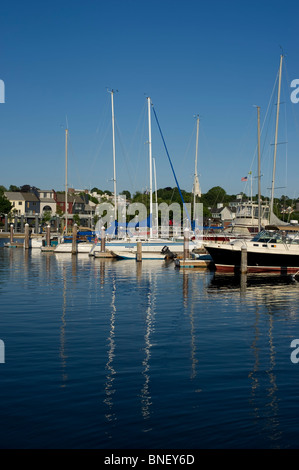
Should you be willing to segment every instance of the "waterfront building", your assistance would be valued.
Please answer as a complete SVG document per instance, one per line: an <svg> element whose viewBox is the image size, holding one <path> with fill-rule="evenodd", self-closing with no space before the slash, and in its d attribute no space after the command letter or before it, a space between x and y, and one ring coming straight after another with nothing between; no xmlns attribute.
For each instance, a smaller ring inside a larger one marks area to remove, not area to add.
<svg viewBox="0 0 299 470"><path fill-rule="evenodd" d="M22 215L31 216L40 213L40 201L37 195L33 192L11 192L8 191L3 193L13 206L12 211L15 215Z"/></svg>
<svg viewBox="0 0 299 470"><path fill-rule="evenodd" d="M56 203L54 195L55 191L53 189L51 190L38 190L39 197L40 203L40 213L42 214L46 212L51 213L52 216L56 214L56 209L57 203Z"/></svg>

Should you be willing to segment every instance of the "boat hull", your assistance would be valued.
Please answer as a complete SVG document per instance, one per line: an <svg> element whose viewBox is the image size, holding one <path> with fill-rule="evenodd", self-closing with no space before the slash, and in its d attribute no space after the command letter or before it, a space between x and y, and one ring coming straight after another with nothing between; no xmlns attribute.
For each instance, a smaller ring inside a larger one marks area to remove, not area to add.
<svg viewBox="0 0 299 470"><path fill-rule="evenodd" d="M121 259L125 259L129 260L130 259L136 260L137 252L135 251L123 251L125 252L119 251L112 252L112 253L116 258ZM155 253L143 252L142 255L142 260L165 260L165 255L159 253Z"/></svg>
<svg viewBox="0 0 299 470"><path fill-rule="evenodd" d="M298 272L299 270L299 253L280 253L270 249L267 251L256 251L249 248L247 251L247 272L251 273L272 272L283 274ZM240 272L241 262L241 249L237 249L225 247L206 246L206 248L213 260L215 265L216 271L227 272Z"/></svg>
<svg viewBox="0 0 299 470"><path fill-rule="evenodd" d="M183 253L184 249L184 242L167 240L156 239L158 240L142 240L142 253L161 253L161 250L166 246L174 253L178 254ZM137 241L130 241L115 240L111 241L107 241L105 245L106 249L113 252L118 251L126 252L130 252L133 250L137 250ZM94 245L91 254L101 250L101 244L99 243ZM189 250L191 251L198 247L193 241L189 241Z"/></svg>
<svg viewBox="0 0 299 470"><path fill-rule="evenodd" d="M55 253L72 253L72 243L61 243L54 249ZM76 247L78 253L85 253L89 254L93 247L95 245L91 243L78 243Z"/></svg>

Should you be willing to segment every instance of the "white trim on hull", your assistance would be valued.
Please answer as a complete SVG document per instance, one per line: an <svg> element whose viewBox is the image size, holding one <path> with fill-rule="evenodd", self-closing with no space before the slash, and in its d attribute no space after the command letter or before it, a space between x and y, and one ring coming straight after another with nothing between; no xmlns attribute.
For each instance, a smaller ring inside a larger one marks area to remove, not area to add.
<svg viewBox="0 0 299 470"><path fill-rule="evenodd" d="M226 244L212 243L208 243L204 246L210 255L211 255L217 270L224 272L240 272L242 261L242 248L246 254L246 271L254 273L265 272L280 272L281 274L292 273L299 271L299 235L294 234L293 228L288 231L287 226L285 230L275 230L261 232L250 241L246 240L236 240Z"/></svg>
<svg viewBox="0 0 299 470"><path fill-rule="evenodd" d="M133 250L131 251L123 251L125 252L119 251L112 251L112 253L116 258L123 259L132 260L132 259L136 260L137 252ZM142 260L165 260L165 255L158 253L154 253L142 252Z"/></svg>

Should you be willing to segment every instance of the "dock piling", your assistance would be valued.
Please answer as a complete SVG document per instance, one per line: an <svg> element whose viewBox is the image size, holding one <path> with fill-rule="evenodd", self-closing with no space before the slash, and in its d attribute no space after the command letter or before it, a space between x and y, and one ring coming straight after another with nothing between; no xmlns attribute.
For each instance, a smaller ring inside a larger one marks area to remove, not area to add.
<svg viewBox="0 0 299 470"><path fill-rule="evenodd" d="M37 213L35 216L35 233L38 234L39 232L39 217Z"/></svg>
<svg viewBox="0 0 299 470"><path fill-rule="evenodd" d="M184 260L188 259L189 257L189 230L187 226L184 231Z"/></svg>
<svg viewBox="0 0 299 470"><path fill-rule="evenodd" d="M142 243L141 241L137 241L137 247L136 260L137 262L141 262L142 260Z"/></svg>
<svg viewBox="0 0 299 470"><path fill-rule="evenodd" d="M50 225L47 225L46 232L46 243L47 247L50 247L51 243L50 242Z"/></svg>
<svg viewBox="0 0 299 470"><path fill-rule="evenodd" d="M76 223L73 225L73 229L72 246L72 253L73 255L77 255L77 227L78 227Z"/></svg>
<svg viewBox="0 0 299 470"><path fill-rule="evenodd" d="M105 239L106 237L105 232L105 228L106 227L102 226L101 231L101 252L105 252Z"/></svg>
<svg viewBox="0 0 299 470"><path fill-rule="evenodd" d="M247 250L246 246L242 246L241 249L241 265L240 269L242 274L247 273Z"/></svg>
<svg viewBox="0 0 299 470"><path fill-rule="evenodd" d="M27 223L25 224L25 228L24 245L24 249L26 250L30 248L30 244L29 229L29 224Z"/></svg>
<svg viewBox="0 0 299 470"><path fill-rule="evenodd" d="M13 241L14 227L12 223L10 226L10 245L14 244L13 243Z"/></svg>

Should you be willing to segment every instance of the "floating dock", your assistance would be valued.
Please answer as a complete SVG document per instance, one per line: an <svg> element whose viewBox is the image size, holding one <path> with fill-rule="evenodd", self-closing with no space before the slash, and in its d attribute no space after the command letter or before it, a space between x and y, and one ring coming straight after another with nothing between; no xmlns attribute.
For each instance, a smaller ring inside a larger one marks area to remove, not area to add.
<svg viewBox="0 0 299 470"><path fill-rule="evenodd" d="M213 259L205 258L190 258L188 259L176 259L174 260L175 264L176 267L181 268L193 268L210 269L214 269L214 264L212 260Z"/></svg>
<svg viewBox="0 0 299 470"><path fill-rule="evenodd" d="M112 252L108 251L95 251L93 254L94 257L97 258L115 258L115 256Z"/></svg>
<svg viewBox="0 0 299 470"><path fill-rule="evenodd" d="M13 243L5 243L4 246L6 248L24 248L24 244L22 243L15 242Z"/></svg>
<svg viewBox="0 0 299 470"><path fill-rule="evenodd" d="M40 248L41 252L54 252L56 247L57 246L43 246Z"/></svg>

